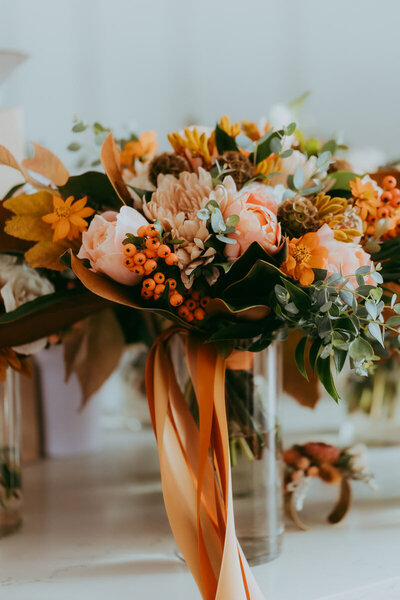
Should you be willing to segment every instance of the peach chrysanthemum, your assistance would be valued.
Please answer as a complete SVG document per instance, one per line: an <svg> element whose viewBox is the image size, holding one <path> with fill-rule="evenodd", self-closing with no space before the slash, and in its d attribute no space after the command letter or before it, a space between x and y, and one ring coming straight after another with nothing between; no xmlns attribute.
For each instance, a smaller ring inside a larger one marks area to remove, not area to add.
<svg viewBox="0 0 400 600"><path fill-rule="evenodd" d="M209 264L214 258L215 252L214 248L205 248L205 242L209 239L210 234L204 221L200 220L197 215L198 211L206 206L212 191L212 179L210 174L199 167L199 174L186 172L181 173L178 179L172 175L159 176L159 184L151 200L143 208L146 217L151 221L158 220L165 232L171 232L172 238L184 240L177 248L178 264L182 272L182 281L189 288L193 280L192 273L198 266Z"/></svg>
<svg viewBox="0 0 400 600"><path fill-rule="evenodd" d="M300 281L301 285L306 286L310 285L314 280L314 273L313 269L322 269L326 267L328 253L328 249L320 245L318 234L316 232L306 233L306 234L299 238L294 238L289 241L289 254L286 260L281 266L281 270L293 279Z"/></svg>

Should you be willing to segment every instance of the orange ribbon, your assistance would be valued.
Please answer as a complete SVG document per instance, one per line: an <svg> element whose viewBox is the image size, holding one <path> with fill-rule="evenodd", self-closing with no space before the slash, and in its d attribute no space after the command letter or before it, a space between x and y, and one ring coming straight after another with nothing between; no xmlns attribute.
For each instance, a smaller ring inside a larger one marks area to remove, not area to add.
<svg viewBox="0 0 400 600"><path fill-rule="evenodd" d="M229 450L229 442L225 403L225 361L219 355L215 346L189 335L181 329L172 328L162 334L155 342L149 354L146 367L146 387L151 418L158 446L164 502L174 537L197 584L204 600L265 600L252 574L236 537L234 522ZM184 343L179 358L187 363L199 409L199 427L195 422L179 385L172 357L170 339L176 334Z"/></svg>

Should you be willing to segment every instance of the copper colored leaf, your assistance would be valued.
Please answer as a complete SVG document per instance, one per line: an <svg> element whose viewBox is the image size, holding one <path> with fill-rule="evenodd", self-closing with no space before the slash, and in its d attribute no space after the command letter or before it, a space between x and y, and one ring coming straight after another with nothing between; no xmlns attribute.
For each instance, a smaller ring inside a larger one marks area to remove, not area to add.
<svg viewBox="0 0 400 600"><path fill-rule="evenodd" d="M312 370L308 358L305 361L305 366L308 377L308 382L300 372L296 364L295 353L298 343L305 334L301 331L296 330L291 333L283 345L283 371L284 377L283 381L284 391L295 399L301 405L311 408L315 407L320 397L320 388L318 376ZM309 343L307 343L305 353L307 358L309 349Z"/></svg>
<svg viewBox="0 0 400 600"><path fill-rule="evenodd" d="M23 176L24 174L21 167L18 162L13 155L5 146L1 145L0 146L0 164L3 165L8 166L16 170L20 171Z"/></svg>
<svg viewBox="0 0 400 600"><path fill-rule="evenodd" d="M66 294L53 294L39 298L23 305L14 311L6 314L0 320L0 349L29 343L64 329L76 322L109 306L109 302L87 291L82 292L70 292Z"/></svg>
<svg viewBox="0 0 400 600"><path fill-rule="evenodd" d="M51 193L46 191L41 191L33 194L21 194L5 200L3 204L6 209L14 213L10 220L6 221L5 232L10 235L29 241L37 241L46 239L52 236L51 226L42 220L42 216L53 211L53 198Z"/></svg>
<svg viewBox="0 0 400 600"><path fill-rule="evenodd" d="M82 392L82 404L86 403L91 396L97 391L115 370L119 364L124 346L124 335L113 311L106 310L89 317L75 326L63 336L64 354L66 369L66 379L74 372L79 380Z"/></svg>
<svg viewBox="0 0 400 600"><path fill-rule="evenodd" d="M22 164L25 168L41 175L57 186L61 186L65 184L69 177L68 171L59 158L55 156L52 152L37 144L33 143L35 153L33 157L24 160Z"/></svg>
<svg viewBox="0 0 400 600"><path fill-rule="evenodd" d="M146 301L140 301L140 297L137 288L122 285L105 276L92 271L85 267L83 263L74 255L72 251L69 252L71 267L77 277L86 288L92 292L108 300L122 305L141 310L150 310L163 316L163 317L174 321L180 325L187 328L187 323L177 315L171 311L166 309L146 306Z"/></svg>
<svg viewBox="0 0 400 600"><path fill-rule="evenodd" d="M100 156L102 164L108 177L120 199L126 204L131 205L132 203L132 199L127 187L123 179L120 164L119 151L115 143L112 133L110 133L105 140L102 146Z"/></svg>

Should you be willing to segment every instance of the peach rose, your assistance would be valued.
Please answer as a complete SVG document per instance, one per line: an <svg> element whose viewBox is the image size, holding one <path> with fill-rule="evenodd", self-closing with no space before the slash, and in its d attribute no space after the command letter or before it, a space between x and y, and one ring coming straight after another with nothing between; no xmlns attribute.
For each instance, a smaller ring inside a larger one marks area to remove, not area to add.
<svg viewBox="0 0 400 600"><path fill-rule="evenodd" d="M127 206L123 206L119 213L112 211L108 211L94 217L91 222L87 231L82 233L82 245L79 252L78 257L84 259L89 259L92 269L97 272L105 274L117 282L128 285L135 285L141 278L128 270L124 265L123 241L127 233L137 234L138 228L148 223L146 219L136 210Z"/></svg>
<svg viewBox="0 0 400 600"><path fill-rule="evenodd" d="M346 276L354 273L359 267L367 265L372 267L372 263L369 256L360 245L353 242L348 243L337 241L334 237L334 231L325 223L317 232L321 245L328 249L327 266L327 270L329 275L342 272ZM369 276L366 280L368 284L375 285L374 281ZM355 277L350 279L350 283L356 287L357 285Z"/></svg>
<svg viewBox="0 0 400 600"><path fill-rule="evenodd" d="M237 225L234 233L229 234L229 237L236 240L236 244L226 244L225 253L229 260L234 260L244 253L253 242L258 242L265 250L271 254L276 253L280 245L281 239L281 229L277 219L277 207L274 199L267 197L261 187L252 191L242 191L229 200L223 211L223 215L225 220L232 215L238 215L240 220Z"/></svg>

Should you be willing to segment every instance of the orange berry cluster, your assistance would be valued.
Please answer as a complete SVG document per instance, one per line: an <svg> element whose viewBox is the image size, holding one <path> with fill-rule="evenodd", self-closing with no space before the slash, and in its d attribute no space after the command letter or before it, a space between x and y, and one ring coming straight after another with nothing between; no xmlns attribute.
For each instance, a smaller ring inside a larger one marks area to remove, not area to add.
<svg viewBox="0 0 400 600"><path fill-rule="evenodd" d="M178 315L183 319L189 323L195 323L204 320L206 314L204 309L211 298L207 297L208 296L200 297L200 293L196 290L192 290L188 298L184 301L183 305L179 307L178 311Z"/></svg>
<svg viewBox="0 0 400 600"><path fill-rule="evenodd" d="M385 176L382 183L383 191L380 198L380 205L377 211L376 217L371 219L371 224L374 225L380 219L389 219L390 223L389 227L385 234L384 238L397 237L400 233L400 191L397 187L397 179L393 176Z"/></svg>
<svg viewBox="0 0 400 600"><path fill-rule="evenodd" d="M166 279L165 275L159 269L161 260L169 267L176 265L178 261L176 254L172 252L170 248L166 243L162 243L159 229L153 224L141 226L137 233L137 237L141 238L140 244L128 243L124 244L124 265L132 272L140 276L147 276L142 282L141 292L142 298L158 300L164 292L167 284L169 285L170 299L171 306L180 306L183 302L183 296L176 290L177 286L177 281L173 278Z"/></svg>
<svg viewBox="0 0 400 600"><path fill-rule="evenodd" d="M172 252L168 245L160 242L160 233L158 228L153 223L139 228L137 236L143 239L143 243L138 247L132 243L128 243L124 245L124 255L125 253L124 265L131 271L140 276L149 275L158 268L158 259L163 259L168 266L176 265L178 261L176 254Z"/></svg>

